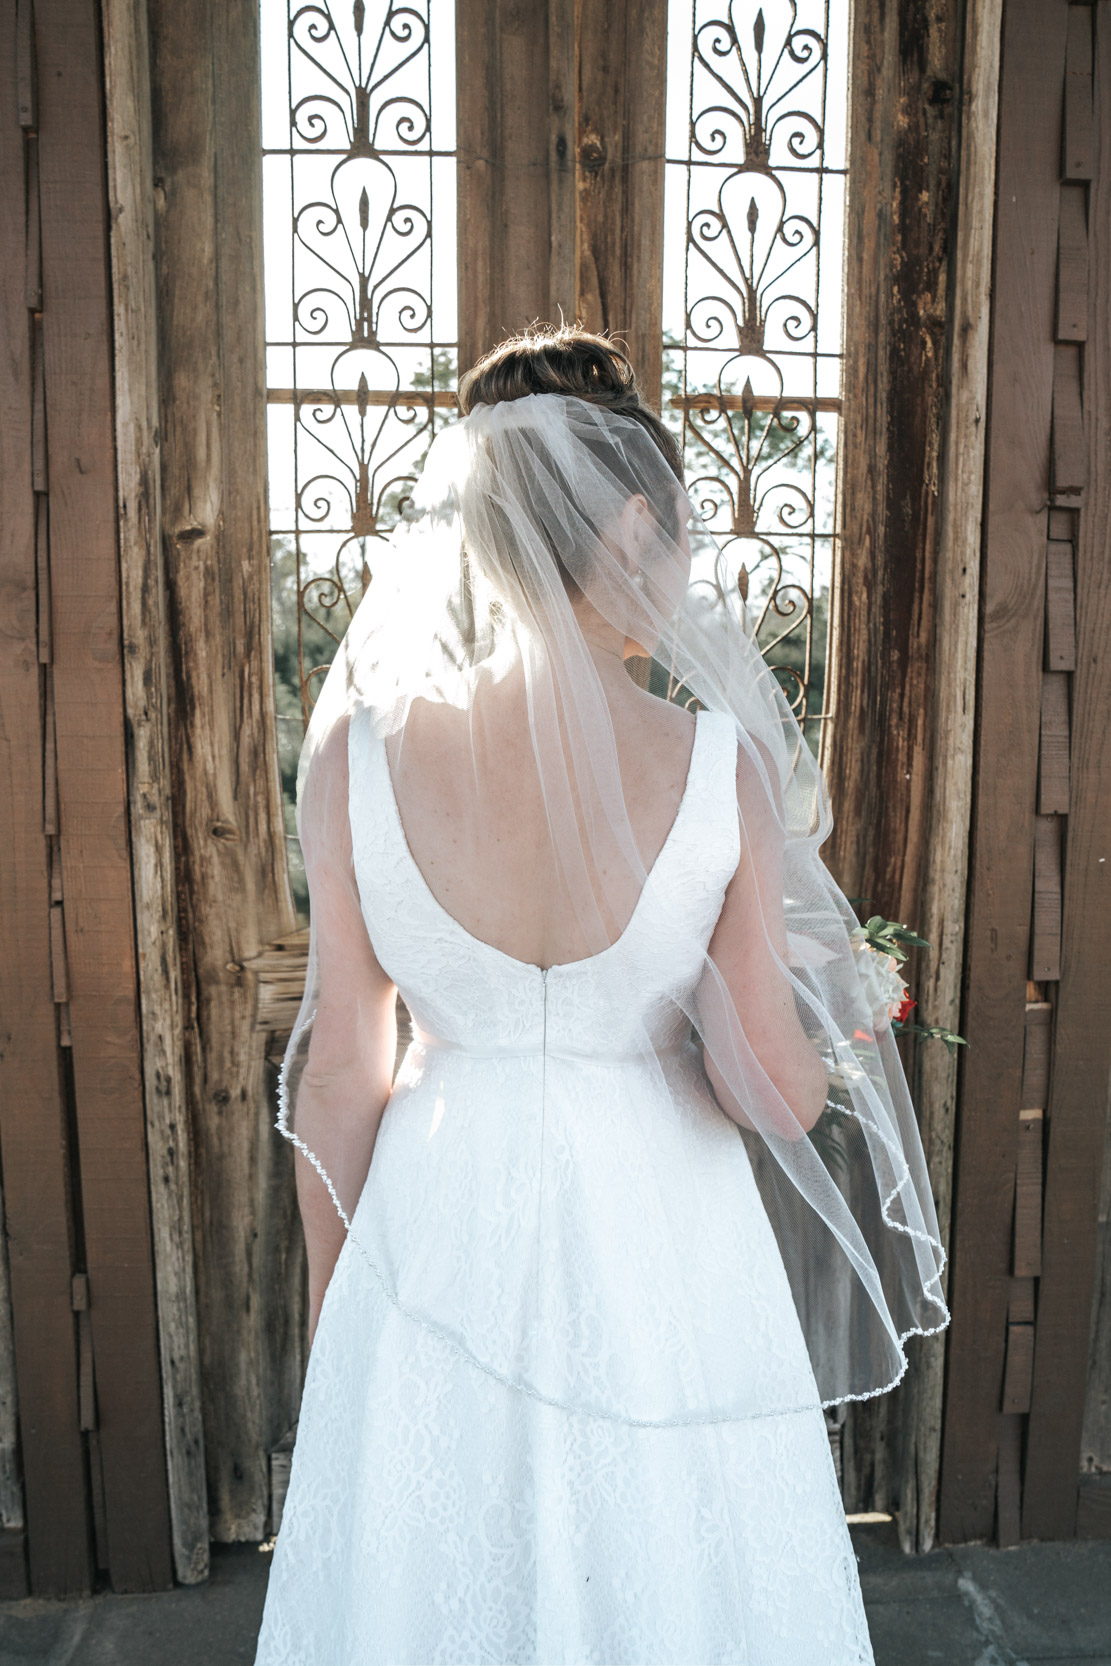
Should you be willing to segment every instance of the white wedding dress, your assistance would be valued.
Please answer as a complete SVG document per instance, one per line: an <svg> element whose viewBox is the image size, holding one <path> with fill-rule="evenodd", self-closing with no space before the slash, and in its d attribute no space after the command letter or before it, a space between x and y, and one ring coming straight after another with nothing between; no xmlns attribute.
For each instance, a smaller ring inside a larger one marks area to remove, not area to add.
<svg viewBox="0 0 1111 1666"><path fill-rule="evenodd" d="M416 1032L382 1121L366 1186L326 1296L309 1364L291 1478L259 1639L257 1666L419 1666L434 1662L595 1666L856 1666L873 1661L856 1571L818 1395L785 1273L739 1131L713 1101L673 996L699 970L677 959L676 943L708 942L739 856L733 720L700 713L685 794L626 931L604 954L542 971L477 940L436 901L407 847L383 745L357 713L349 730L350 800L356 876L373 947L412 1011ZM636 1042L647 1026L671 1091L662 1093Z"/></svg>

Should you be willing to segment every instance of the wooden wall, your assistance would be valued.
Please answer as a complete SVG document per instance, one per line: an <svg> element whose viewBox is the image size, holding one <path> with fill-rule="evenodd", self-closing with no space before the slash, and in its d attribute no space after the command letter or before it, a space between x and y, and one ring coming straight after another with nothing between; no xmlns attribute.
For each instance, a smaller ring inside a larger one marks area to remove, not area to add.
<svg viewBox="0 0 1111 1666"><path fill-rule="evenodd" d="M1004 15L976 763L968 932L966 1029L971 1043L962 1081L954 1226L953 1303L942 1463L941 1530L945 1538L1071 1537L1076 1531L1110 1531L1107 1485L1095 1472L1079 1487L1085 1397L1105 1401L1111 1362L1097 1355L1089 1391L1089 1324L1096 1281L1100 1175L1107 1119L1111 1049L1103 966L1111 921L1107 836L1111 818L1111 400L1111 17L1106 6L1012 0ZM1090 1469L1111 1471L1099 1412Z"/></svg>
<svg viewBox="0 0 1111 1666"><path fill-rule="evenodd" d="M850 79L851 162L846 226L844 415L841 443L841 548L833 598L828 706L833 715L823 747L836 823L825 857L848 895L870 898L868 909L912 924L934 947L913 969L922 1022L959 1030L968 827L972 786L973 697L988 334L1000 0L969 0L967 7L881 0L854 8ZM893 1395L846 1409L840 1439L843 1488L849 1510L897 1509L904 1547L925 1551L934 1541L945 1340L914 1341L911 1372ZM948 1237L957 1062L934 1044L905 1054L929 1164L943 1243Z"/></svg>
<svg viewBox="0 0 1111 1666"><path fill-rule="evenodd" d="M273 1049L298 948L286 874L273 712L262 329L257 10L245 0L0 0L0 193L9 237L0 256L0 761L0 891L11 950L0 967L0 1594L87 1590L99 1568L122 1590L205 1577L208 1538L258 1538L269 1526L271 1454L287 1449L304 1363L302 1271L288 1148L273 1135ZM884 1404L852 1411L840 1435L848 1504L896 1510L904 1541L1107 1532L1111 1442L1111 1247L1098 1193L1111 1052L1100 953L1111 931L1102 835L1111 822L1111 691L1102 644L1111 624L1111 311L1111 33L1107 7L1056 0L858 0L854 7L843 495L830 777L840 824L829 856L846 889L918 924L937 946L916 976L923 1016L969 1035L961 1076L939 1047L910 1061L943 1229L953 1208L953 1328ZM625 336L650 399L660 392L665 0L557 0L543 8L458 0L461 365L505 332L559 312Z"/></svg>
<svg viewBox="0 0 1111 1666"><path fill-rule="evenodd" d="M459 364L462 371L498 339L535 321L578 320L591 329L612 331L624 338L648 399L658 404L662 361L662 260L666 23L666 0L553 0L546 6L521 6L513 0L457 0L459 300Z"/></svg>
<svg viewBox="0 0 1111 1666"><path fill-rule="evenodd" d="M273 685L262 294L260 83L256 0L150 0L151 153L155 235L162 561L166 596L166 653L172 690L168 782L174 805L184 992L183 1034L193 1171L193 1216L205 1457L211 1534L217 1540L262 1538L269 1514L269 1456L296 1416L304 1358L303 1294L290 1148L273 1133L273 1090L255 1017L258 991L245 963L296 924L286 869Z"/></svg>
<svg viewBox="0 0 1111 1666"><path fill-rule="evenodd" d="M85 1589L99 1566L119 1591L165 1587L171 1572L140 1055L137 975L129 848L112 385L112 331L99 22L96 0L21 0L3 7L2 175L7 243L2 267L4 326L0 549L4 584L1 736L4 773L0 869L9 951L3 958L0 1130L31 1591L57 1596Z"/></svg>

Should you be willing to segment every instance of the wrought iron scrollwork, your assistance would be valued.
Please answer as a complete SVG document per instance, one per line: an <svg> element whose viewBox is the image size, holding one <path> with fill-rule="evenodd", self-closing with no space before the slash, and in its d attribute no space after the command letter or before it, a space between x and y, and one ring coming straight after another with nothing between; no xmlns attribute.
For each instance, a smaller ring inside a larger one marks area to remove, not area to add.
<svg viewBox="0 0 1111 1666"><path fill-rule="evenodd" d="M266 144L267 189L281 204L289 225L289 294L279 328L270 327L270 405L292 407L292 427L276 416L285 471L291 454L293 478L273 527L279 559L293 553L298 687L302 720L307 720L317 685L374 570L373 544L391 531L443 411L454 406L455 342L436 339L432 282L434 165L453 156L454 134L437 148L432 94L431 0L402 4L295 4L284 14L287 134L282 144Z"/></svg>
<svg viewBox="0 0 1111 1666"><path fill-rule="evenodd" d="M818 327L822 261L830 259L830 234L821 226L824 195L835 169L827 156L825 119L830 21L828 4L811 4L809 22L800 21L798 0L783 0L753 9L739 0L690 0L689 62L671 70L688 74L686 135L669 134L669 193L684 190L682 323L664 347L670 409L680 420L689 487L708 527L718 535L726 556L706 583L737 586L749 610L749 624L810 739L822 721L818 660L824 660L824 625L817 619L831 556L835 445L827 419L840 410L835 353L824 350Z"/></svg>

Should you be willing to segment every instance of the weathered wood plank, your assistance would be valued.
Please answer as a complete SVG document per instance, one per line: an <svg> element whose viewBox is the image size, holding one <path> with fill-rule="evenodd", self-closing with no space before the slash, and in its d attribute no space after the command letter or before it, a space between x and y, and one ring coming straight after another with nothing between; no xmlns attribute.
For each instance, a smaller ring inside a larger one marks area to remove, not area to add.
<svg viewBox="0 0 1111 1666"><path fill-rule="evenodd" d="M51 992L49 848L43 830L44 717L36 608L36 506L31 487L32 363L21 229L25 215L23 159L13 60L9 52L0 62L0 222L10 233L0 249L0 556L0 912L4 921L5 953L0 959L0 1142L16 1377L4 1383L5 1404L20 1412L20 1454L27 1520L30 1581L33 1591L44 1596L71 1595L90 1588L91 1574L82 1445L78 1425L75 1334L70 1304L71 1256L64 1101L55 1009ZM14 0L0 0L0 30L10 42L17 24Z"/></svg>
<svg viewBox="0 0 1111 1666"><path fill-rule="evenodd" d="M1043 1166L1043 1113L1039 1110L1025 1110L1020 1112L1015 1191L1013 1268L1015 1279L1025 1281L1040 1276L1042 1248ZM1014 1286L1012 1282L1012 1310L1014 1304ZM1009 1316L1015 1321L1013 1310Z"/></svg>
<svg viewBox="0 0 1111 1666"><path fill-rule="evenodd" d="M1111 634L1111 18L1103 6L1095 11L1097 156L1091 191L1091 268L1085 404L1089 425L1091 484L1080 518L1077 548L1077 650L1072 747L1073 788L1065 880L1061 987L1058 992L1046 1162L1043 1267L1039 1296L1033 1399L1029 1424L1023 1511L1023 1533L1040 1538L1069 1536L1074 1530L1098 1237L1099 1191L1111 1072L1111 1027L1107 1022L1105 991L1106 946L1111 932L1111 876L1108 872L1107 830L1111 825L1111 658L1105 648Z"/></svg>
<svg viewBox="0 0 1111 1666"><path fill-rule="evenodd" d="M459 290L459 369L464 369L502 337L548 315L552 298L551 223L564 230L569 222L566 199L570 184L567 156L552 155L565 131L553 120L549 51L549 14L553 16L558 40L564 41L575 10L570 0L551 0L549 5L522 6L513 0L457 0L456 13L458 282ZM574 90L557 77L561 122L569 120L566 102ZM554 203L549 198L549 179L557 175L560 190ZM573 309L573 295L564 300Z"/></svg>
<svg viewBox="0 0 1111 1666"><path fill-rule="evenodd" d="M1072 4L1069 8L1062 153L1062 175L1065 180L1088 180L1092 178L1095 161L1095 136L1093 120L1092 37L1094 7L1089 4Z"/></svg>
<svg viewBox="0 0 1111 1666"><path fill-rule="evenodd" d="M941 1467L940 1538L952 1542L991 1536L995 1521L999 1413L1011 1255L1011 1217L1022 1070L1044 617L1046 512L1053 368L1055 247L1045 228L1055 224L1067 6L1016 0L1004 9L995 236L991 389L982 597L982 633L964 1029L971 1044L962 1062L961 1159L955 1199L948 1378Z"/></svg>
<svg viewBox="0 0 1111 1666"><path fill-rule="evenodd" d="M296 924L287 882L272 678L264 369L257 7L244 0L154 0L149 9L157 231L163 547L175 700L171 740L187 1031L186 1046L193 1162L198 1314L201 1328L205 1448L212 1536L221 1540L261 1537L269 1505L268 1451L298 1412L282 1396L303 1362L302 1310L292 1279L280 1293L287 1328L273 1328L272 1285L283 1276L286 1245L264 1236L283 1215L262 1200L277 1140L264 1070L264 1037L255 1030L255 987L242 963Z"/></svg>
<svg viewBox="0 0 1111 1666"><path fill-rule="evenodd" d="M136 915L144 1090L167 1462L175 1573L182 1584L207 1577L209 1544L200 1375L200 1349L193 1270L193 1240L179 943L177 939L165 652L167 625L162 567L158 430L157 335L155 309L153 178L146 8L135 0L103 0L114 329L115 425L131 853Z"/></svg>
<svg viewBox="0 0 1111 1666"><path fill-rule="evenodd" d="M112 411L112 377L98 9L93 0L39 0L36 7L43 262L44 367L49 418L50 534L59 809L85 1262L91 1285L90 1319L96 1361L98 1426L112 1585L117 1590L156 1589L172 1584L152 1261L126 806Z"/></svg>
<svg viewBox="0 0 1111 1666"><path fill-rule="evenodd" d="M1044 1109L1048 1102L1049 1066L1052 1012L1051 1002L1027 1002L1025 1013L1023 1068L1020 1109Z"/></svg>
<svg viewBox="0 0 1111 1666"><path fill-rule="evenodd" d="M1111 1119L1109 1115L1106 1124L1098 1226L1099 1242L1097 1269L1094 1288L1087 1385L1081 1452L1082 1469L1085 1473L1111 1475ZM1078 1533L1083 1532L1078 1519Z"/></svg>
<svg viewBox="0 0 1111 1666"><path fill-rule="evenodd" d="M0 1543L9 1549L18 1542L19 1557L0 1554L0 1601L27 1596L27 1573L25 1551L25 1517L19 1459L19 1427L17 1374L12 1317L12 1297L3 1193L0 1189Z"/></svg>
<svg viewBox="0 0 1111 1666"><path fill-rule="evenodd" d="M999 1457L996 1530L997 1543L1003 1548L1018 1544L1020 1537L1021 1507L1021 1473L1023 1420L1020 1416L1003 1414L999 1419Z"/></svg>
<svg viewBox="0 0 1111 1666"><path fill-rule="evenodd" d="M571 320L577 318L575 149L577 96L576 55L576 8L572 0L548 0L549 120L548 150L549 244L549 297L546 317L555 323L561 315Z"/></svg>
<svg viewBox="0 0 1111 1666"><path fill-rule="evenodd" d="M1063 185L1060 194L1060 209L1058 231L1057 294L1055 335L1058 342L1079 342L1086 339L1087 325L1087 276L1088 260L1085 185Z"/></svg>
<svg viewBox="0 0 1111 1666"><path fill-rule="evenodd" d="M1006 1360L1002 1396L1002 1411L1005 1415L1026 1414L1030 1408L1034 1345L1034 1325L1029 1323L1009 1323L1007 1329Z"/></svg>
<svg viewBox="0 0 1111 1666"><path fill-rule="evenodd" d="M27 133L25 141L26 167L27 178L24 289L26 306L33 311L41 310L42 300L41 273L41 248L37 133Z"/></svg>
<svg viewBox="0 0 1111 1666"><path fill-rule="evenodd" d="M1018 1323L1033 1324L1035 1319L1035 1282L1033 1278L1013 1278L1011 1282L1008 1315L1009 1322Z"/></svg>
<svg viewBox="0 0 1111 1666"><path fill-rule="evenodd" d="M1039 764L1038 809L1040 814L1067 814L1069 807L1070 773L1069 764L1069 678L1064 672L1045 672L1042 681Z"/></svg>
<svg viewBox="0 0 1111 1666"><path fill-rule="evenodd" d="M951 98L961 64L961 17L944 8L911 16L911 7L854 6L849 68L851 149L844 229L844 416L837 444L843 467L842 533L831 599L830 677L825 700L834 720L823 732L823 755L833 800L834 828L828 852L831 869L849 895L869 896L878 910L926 927L923 894L927 847L942 828L930 807L934 785L940 801L956 790L955 815L969 758L951 744L932 756L934 663L940 654L946 680L967 648L962 621L947 642L937 634L942 585L958 579L969 544L963 529L941 554L936 465L946 409L951 406L945 334L959 323L949 312L954 165L961 98ZM843 1493L847 1508L899 1508L899 1531L912 1543L931 1531L938 1363L935 1350L916 1344L917 1359L899 1392L849 1409L843 1429ZM971 358L958 358L958 388L968 368L977 375L984 295L958 326L970 331ZM949 918L928 928L929 940L951 946L953 896L934 870L933 900ZM975 453L978 444L968 400L960 399L952 417ZM939 1122L925 1137L935 1157L947 1141ZM970 244L969 286L961 303L978 287L979 270ZM970 7L969 29L982 25L991 8ZM898 1435L901 1415L919 1432L911 1442ZM972 49L967 62L974 81L984 54ZM944 1216L948 1175L939 1177L939 1216ZM943 1075L935 1088L943 1099L950 1087ZM913 378L917 397L909 401L906 375ZM895 539L902 559L888 560ZM959 736L968 712L957 710ZM925 1368L919 1397L918 1360ZM939 562L952 568L941 581Z"/></svg>
<svg viewBox="0 0 1111 1666"><path fill-rule="evenodd" d="M1033 916L1030 955L1030 976L1036 980L1057 981L1061 974L1062 876L1062 825L1059 816L1037 815L1034 822Z"/></svg>
<svg viewBox="0 0 1111 1666"><path fill-rule="evenodd" d="M623 337L646 399L659 409L662 368L662 264L667 16L667 0L581 0L577 8L578 100L576 127L576 223L577 311L589 328L612 331Z"/></svg>
<svg viewBox="0 0 1111 1666"><path fill-rule="evenodd" d="M1075 669L1075 618L1073 552L1072 543L1051 539L1047 544L1046 647L1046 670L1071 671Z"/></svg>
<svg viewBox="0 0 1111 1666"><path fill-rule="evenodd" d="M934 639L930 744L933 767L920 920L922 932L935 947L917 967L916 995L930 1021L960 1032L972 779L981 529L991 296L992 205L994 201L999 60L1002 0L975 0L966 7L960 92L961 145L955 239L949 274L950 310L944 428L939 470L937 614ZM927 1552L936 1540L946 1337L922 1339L904 1395L899 1446L898 1519L901 1540L906 1551ZM942 1047L920 1046L912 1063L911 1081L944 1244L949 1242L959 1061Z"/></svg>
<svg viewBox="0 0 1111 1666"><path fill-rule="evenodd" d="M1085 438L1081 390L1081 354L1079 345L1065 343L1056 345L1054 359L1051 469L1051 490L1055 500L1083 497L1088 477L1088 453Z"/></svg>

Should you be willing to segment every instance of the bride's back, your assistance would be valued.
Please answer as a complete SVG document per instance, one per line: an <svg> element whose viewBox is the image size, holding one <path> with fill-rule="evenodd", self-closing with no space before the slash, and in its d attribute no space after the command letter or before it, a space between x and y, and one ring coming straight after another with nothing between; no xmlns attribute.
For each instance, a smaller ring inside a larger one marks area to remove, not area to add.
<svg viewBox="0 0 1111 1666"><path fill-rule="evenodd" d="M522 685L514 681L489 687L468 713L444 704L418 701L387 748L392 782L409 850L436 900L470 933L516 959L545 966L579 959L599 949L582 929L557 860ZM666 839L683 796L696 727L691 713L648 694L631 682L615 652L594 655L605 689L620 773L624 810L640 860L631 864L609 827L586 828L573 770L569 774L582 838L575 843L589 866L586 878L599 906L607 941L618 938L634 910L645 876Z"/></svg>

